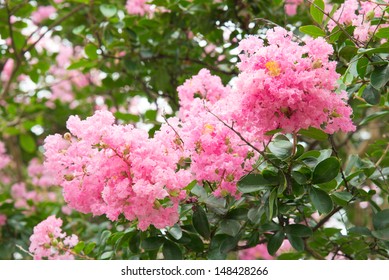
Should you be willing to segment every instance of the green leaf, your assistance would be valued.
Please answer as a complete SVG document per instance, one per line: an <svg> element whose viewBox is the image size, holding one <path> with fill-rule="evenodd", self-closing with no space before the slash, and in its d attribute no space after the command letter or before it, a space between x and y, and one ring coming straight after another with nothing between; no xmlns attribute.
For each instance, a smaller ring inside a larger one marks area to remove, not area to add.
<svg viewBox="0 0 389 280"><path fill-rule="evenodd" d="M370 83L368 86L366 86L362 93L362 98L364 98L367 103L374 105L379 103L380 99L380 94L378 90L374 88Z"/></svg>
<svg viewBox="0 0 389 280"><path fill-rule="evenodd" d="M364 227L363 227L355 226L357 227L353 227L348 230L349 233L359 235L366 236L370 236L372 235L370 230L368 228Z"/></svg>
<svg viewBox="0 0 389 280"><path fill-rule="evenodd" d="M323 12L325 9L325 5L323 0L316 0L311 4L310 9L310 13L313 19L319 24L321 24L323 20L324 15Z"/></svg>
<svg viewBox="0 0 389 280"><path fill-rule="evenodd" d="M108 252L104 252L100 257L101 260L104 260L109 259L113 256L114 252L112 251L106 251Z"/></svg>
<svg viewBox="0 0 389 280"><path fill-rule="evenodd" d="M389 228L389 209L386 209L376 213L373 217L373 225L376 230L380 230L382 229Z"/></svg>
<svg viewBox="0 0 389 280"><path fill-rule="evenodd" d="M254 207L249 210L247 215L250 221L254 224L259 224L263 215L265 211L264 207Z"/></svg>
<svg viewBox="0 0 389 280"><path fill-rule="evenodd" d="M263 175L261 174L251 174L244 176L238 183L238 188L240 192L245 193L250 193L262 190L266 190L274 186L278 185L278 178L276 177L269 177L269 179L265 179Z"/></svg>
<svg viewBox="0 0 389 280"><path fill-rule="evenodd" d="M389 241L389 228L384 228L386 229L383 229L372 231L372 235L377 238L383 240Z"/></svg>
<svg viewBox="0 0 389 280"><path fill-rule="evenodd" d="M389 53L389 48L383 47L378 47L380 48L376 48L364 49L362 48L358 49L358 53L362 54L366 54L368 55L378 53Z"/></svg>
<svg viewBox="0 0 389 280"><path fill-rule="evenodd" d="M302 238L298 236L289 234L286 234L287 237L289 241L293 248L300 252L303 251L304 251L304 242Z"/></svg>
<svg viewBox="0 0 389 280"><path fill-rule="evenodd" d="M19 140L20 144L23 150L29 153L34 153L36 149L36 144L34 138L29 134L21 134Z"/></svg>
<svg viewBox="0 0 389 280"><path fill-rule="evenodd" d="M82 241L80 241L73 249L74 252L78 254L84 249L85 245L86 244Z"/></svg>
<svg viewBox="0 0 389 280"><path fill-rule="evenodd" d="M383 27L383 28L381 27L375 34L376 37L382 39L389 39L389 27Z"/></svg>
<svg viewBox="0 0 389 280"><path fill-rule="evenodd" d="M85 46L84 50L87 56L91 59L97 59L98 57L97 52L98 48L95 45L90 43Z"/></svg>
<svg viewBox="0 0 389 280"><path fill-rule="evenodd" d="M192 220L193 225L196 230L200 235L206 239L209 239L211 234L208 219L205 212L201 206L197 205L194 208Z"/></svg>
<svg viewBox="0 0 389 280"><path fill-rule="evenodd" d="M183 256L182 257L182 253L179 247L174 243L170 241L166 240L164 243L162 251L164 258L168 260L181 260Z"/></svg>
<svg viewBox="0 0 389 280"><path fill-rule="evenodd" d="M333 200L338 204L342 206L346 206L351 200L353 197L351 193L344 191L340 191L342 192L334 192L332 195Z"/></svg>
<svg viewBox="0 0 389 280"><path fill-rule="evenodd" d="M137 115L130 114L119 112L115 112L114 114L116 118L129 122L138 122L140 119L141 118Z"/></svg>
<svg viewBox="0 0 389 280"><path fill-rule="evenodd" d="M330 157L318 163L315 168L313 172L313 176L312 181L313 184L319 184L328 182L335 178L338 175L340 167L340 164L338 159L334 157Z"/></svg>
<svg viewBox="0 0 389 280"><path fill-rule="evenodd" d="M357 66L357 72L360 77L363 78L365 77L366 71L369 64L369 59L365 57L362 57L358 59Z"/></svg>
<svg viewBox="0 0 389 280"><path fill-rule="evenodd" d="M300 32L304 33L313 37L313 38L322 37L326 36L326 34L323 30L316 26L312 25L308 25L306 26L302 26L299 28Z"/></svg>
<svg viewBox="0 0 389 280"><path fill-rule="evenodd" d="M117 12L117 7L113 5L109 4L104 4L100 5L100 10L103 15L108 18L113 17Z"/></svg>
<svg viewBox="0 0 389 280"><path fill-rule="evenodd" d="M160 237L157 237L153 236L155 237L150 237L143 240L141 244L141 246L144 250L149 251L155 250L159 249L164 242L164 239Z"/></svg>
<svg viewBox="0 0 389 280"><path fill-rule="evenodd" d="M84 249L84 253L87 255L91 253L95 247L96 245L96 243L92 242L91 242L87 244Z"/></svg>
<svg viewBox="0 0 389 280"><path fill-rule="evenodd" d="M240 223L236 220L235 220L225 219L227 220L222 220L220 224L220 229L218 232L226 234L234 237L238 234L241 227Z"/></svg>
<svg viewBox="0 0 389 280"><path fill-rule="evenodd" d="M268 147L270 151L271 152L278 158L282 160L284 160L288 158L292 155L293 144L290 141L278 139L276 138L275 140L270 143Z"/></svg>
<svg viewBox="0 0 389 280"><path fill-rule="evenodd" d="M282 244L284 240L284 233L280 231L279 231L270 237L270 238L267 245L267 249L270 255L274 255L278 251Z"/></svg>
<svg viewBox="0 0 389 280"><path fill-rule="evenodd" d="M380 118L384 116L389 114L389 110L385 110L387 111L381 111L373 113L364 118L360 123L360 125L364 125L371 121L375 119Z"/></svg>
<svg viewBox="0 0 389 280"><path fill-rule="evenodd" d="M304 225L300 224L293 224L285 227L285 232L288 234L299 237L308 237L312 235L313 234L312 229Z"/></svg>
<svg viewBox="0 0 389 280"><path fill-rule="evenodd" d="M320 189L313 187L312 186L309 193L309 197L313 206L321 213L325 214L330 212L333 208L333 203L330 196L324 191Z"/></svg>
<svg viewBox="0 0 389 280"><path fill-rule="evenodd" d="M176 224L167 231L177 240L181 239L183 232L182 234L182 230L178 224Z"/></svg>
<svg viewBox="0 0 389 280"><path fill-rule="evenodd" d="M190 242L187 244L184 245L189 249L195 252L203 252L204 248L204 246L203 242L199 236L195 234L188 234L189 238L190 238Z"/></svg>
<svg viewBox="0 0 389 280"><path fill-rule="evenodd" d="M385 86L389 80L389 65L382 67L375 67L371 75L371 84L375 89L379 90Z"/></svg>
<svg viewBox="0 0 389 280"><path fill-rule="evenodd" d="M315 139L315 140L324 141L328 139L328 135L326 133L319 129L312 127L308 128L310 129L300 129L297 133L307 137Z"/></svg>

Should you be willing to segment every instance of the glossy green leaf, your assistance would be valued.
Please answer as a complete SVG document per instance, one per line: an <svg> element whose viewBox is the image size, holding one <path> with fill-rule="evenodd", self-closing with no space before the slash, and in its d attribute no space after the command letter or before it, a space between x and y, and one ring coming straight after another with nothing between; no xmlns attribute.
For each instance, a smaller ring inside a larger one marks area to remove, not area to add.
<svg viewBox="0 0 389 280"><path fill-rule="evenodd" d="M226 234L234 237L235 236L238 234L241 227L240 223L236 220L226 219L227 220L222 220L220 224L220 233Z"/></svg>
<svg viewBox="0 0 389 280"><path fill-rule="evenodd" d="M333 203L330 196L324 191L320 189L313 187L312 186L309 193L309 197L313 206L321 213L329 213L333 208Z"/></svg>
<svg viewBox="0 0 389 280"><path fill-rule="evenodd" d="M300 129L297 133L307 137L321 141L324 141L328 139L328 135L326 133L319 129L312 127L308 128L310 129Z"/></svg>
<svg viewBox="0 0 389 280"><path fill-rule="evenodd" d="M383 229L372 231L372 235L376 238L383 240L389 241L389 228L384 228L386 229Z"/></svg>
<svg viewBox="0 0 389 280"><path fill-rule="evenodd" d="M362 93L362 98L364 98L367 103L374 105L379 103L380 99L380 92L370 84L364 88L364 89Z"/></svg>
<svg viewBox="0 0 389 280"><path fill-rule="evenodd" d="M278 158L282 160L284 160L288 158L292 155L293 143L290 143L292 142L286 140L274 139L268 146L269 149L271 153L272 153Z"/></svg>
<svg viewBox="0 0 389 280"><path fill-rule="evenodd" d="M375 89L379 90L385 86L388 83L389 79L389 65L381 67L375 67L375 68L371 74L371 84Z"/></svg>
<svg viewBox="0 0 389 280"><path fill-rule="evenodd" d="M308 237L312 235L313 234L312 229L304 225L300 224L293 224L285 227L285 231L286 233L294 236L303 237Z"/></svg>
<svg viewBox="0 0 389 280"><path fill-rule="evenodd" d="M211 234L208 219L205 212L201 206L197 205L195 206L194 207L192 221L194 227L199 234L206 239L209 239Z"/></svg>
<svg viewBox="0 0 389 280"><path fill-rule="evenodd" d="M164 259L171 260L181 260L183 256L182 253L181 249L174 243L170 241L166 240L164 243L162 251L164 258Z"/></svg>
<svg viewBox="0 0 389 280"><path fill-rule="evenodd" d="M270 238L267 245L268 254L273 255L278 251L282 244L284 240L284 233L280 231L279 231L270 237Z"/></svg>
<svg viewBox="0 0 389 280"><path fill-rule="evenodd" d="M112 258L112 257L114 254L114 252L112 251L106 251L108 252L104 252L100 257L101 260L104 260Z"/></svg>
<svg viewBox="0 0 389 280"><path fill-rule="evenodd" d="M317 184L325 183L330 181L336 177L339 173L340 168L340 164L338 159L334 157L330 157L318 163L315 168L313 172L312 183Z"/></svg>
<svg viewBox="0 0 389 280"><path fill-rule="evenodd" d="M19 140L20 144L23 150L29 153L31 153L35 152L36 148L36 144L34 138L29 134L21 134Z"/></svg>
<svg viewBox="0 0 389 280"><path fill-rule="evenodd" d="M286 234L287 237L290 243L295 250L300 252L303 251L304 251L304 242L302 238L298 236L289 234Z"/></svg>
<svg viewBox="0 0 389 280"><path fill-rule="evenodd" d="M313 38L322 37L326 36L326 34L323 30L316 26L312 25L305 25L307 26L302 26L299 28L300 32L304 33L313 37Z"/></svg>
<svg viewBox="0 0 389 280"><path fill-rule="evenodd" d="M245 193L250 193L271 188L271 186L275 186L279 183L277 177L270 177L266 180L262 174L249 174L245 176L238 182L238 188L240 192Z"/></svg>
<svg viewBox="0 0 389 280"><path fill-rule="evenodd" d="M91 59L97 59L98 57L97 50L98 50L97 46L94 46L96 45L90 43L86 45L84 50L87 56Z"/></svg>
<svg viewBox="0 0 389 280"><path fill-rule="evenodd" d="M182 234L182 230L178 224L175 224L174 226L168 229L168 232L177 240L181 239L183 232Z"/></svg>
<svg viewBox="0 0 389 280"><path fill-rule="evenodd" d="M310 7L310 13L313 19L319 24L321 24L323 20L325 8L325 5L323 0L314 0Z"/></svg>

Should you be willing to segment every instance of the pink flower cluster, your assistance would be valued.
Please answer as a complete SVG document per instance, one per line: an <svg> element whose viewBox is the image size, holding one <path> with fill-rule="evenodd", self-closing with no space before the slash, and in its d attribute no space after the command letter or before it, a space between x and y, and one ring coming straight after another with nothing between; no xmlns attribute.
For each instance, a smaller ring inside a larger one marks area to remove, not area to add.
<svg viewBox="0 0 389 280"><path fill-rule="evenodd" d="M70 260L74 259L74 254L71 250L78 242L78 237L75 235L68 236L62 231L61 227L63 223L61 219L54 216L49 216L47 219L41 222L36 226L34 228L33 233L30 238L30 245L29 250L34 256L35 260L47 259L52 260Z"/></svg>
<svg viewBox="0 0 389 280"><path fill-rule="evenodd" d="M138 227L144 230L151 224L159 228L173 225L178 219L178 203L186 197L184 189L192 180L190 173L184 169L177 170L177 165L182 159L183 154L173 131L169 129L163 129L150 139L147 132L135 128L131 125L114 125L115 120L111 112L105 111L97 111L94 116L90 117L83 121L74 115L68 119L67 126L70 132L62 136L58 134L46 138L45 143L46 167L56 175L56 180L63 188L64 198L70 207L84 213L91 213L98 215L106 214L109 219L116 220L121 213L128 220L138 220Z"/></svg>
<svg viewBox="0 0 389 280"><path fill-rule="evenodd" d="M10 163L10 158L8 154L7 156L6 149L4 143L0 141L0 169L2 169Z"/></svg>
<svg viewBox="0 0 389 280"><path fill-rule="evenodd" d="M378 27L372 23L372 19L377 18L381 18L384 13L385 13L385 9L389 3L389 0L383 0L381 4L377 2L370 1L346 0L333 15L334 20L330 20L328 24L328 28L331 32L338 23L344 25L350 25L355 26L354 35L355 38L363 42L368 41L372 33L382 27L388 26L386 24L382 24Z"/></svg>
<svg viewBox="0 0 389 280"><path fill-rule="evenodd" d="M148 0L127 0L126 5L126 9L128 13L129 14L142 16L146 15L150 15L154 12L151 9L151 7L148 3L147 5Z"/></svg>
<svg viewBox="0 0 389 280"><path fill-rule="evenodd" d="M244 53L240 55L241 61L238 66L241 72L236 81L237 94L235 102L239 103L238 111L234 114L234 118L244 131L250 131L259 137L269 130L280 129L288 133L311 127L320 128L331 134L339 130L352 132L355 128L350 119L353 110L346 104L347 96L345 91L336 94L337 85L336 81L339 77L335 70L337 62L331 62L328 58L333 52L331 45L327 44L323 38L312 39L308 38L303 46L292 40L292 34L277 26L274 30L269 30L266 35L267 43L256 37L252 36L241 41L239 47Z"/></svg>
<svg viewBox="0 0 389 280"><path fill-rule="evenodd" d="M32 185L36 186L37 187L47 188L55 185L54 177L53 175L48 169L44 168L43 164L36 158L33 158L29 163L27 170L29 177L31 180Z"/></svg>
<svg viewBox="0 0 389 280"><path fill-rule="evenodd" d="M39 189L33 190L29 190L24 182L19 183L12 184L11 191L11 195L14 200L15 206L17 208L23 208L29 210L34 210L34 206L30 206L28 202L30 201L34 203L38 203L44 201L57 201L57 193L46 190Z"/></svg>
<svg viewBox="0 0 389 280"><path fill-rule="evenodd" d="M5 225L7 220L7 216L3 214L0 214L0 227Z"/></svg>
<svg viewBox="0 0 389 280"><path fill-rule="evenodd" d="M303 3L305 1L303 0L286 0L285 3L285 7L284 5L285 12L288 16L292 16L296 15L297 11L297 7Z"/></svg>
<svg viewBox="0 0 389 280"><path fill-rule="evenodd" d="M288 240L284 240L280 248L275 254L275 256L270 255L268 252L267 248L267 244L260 244L254 247L240 251L238 257L242 260L256 260L260 259L265 260L272 260L276 257L282 254L290 251L293 250L289 241Z"/></svg>
<svg viewBox="0 0 389 280"><path fill-rule="evenodd" d="M32 20L35 24L39 24L42 21L48 18L57 11L56 10L53 6L39 6L36 11L35 11L31 14L31 18Z"/></svg>

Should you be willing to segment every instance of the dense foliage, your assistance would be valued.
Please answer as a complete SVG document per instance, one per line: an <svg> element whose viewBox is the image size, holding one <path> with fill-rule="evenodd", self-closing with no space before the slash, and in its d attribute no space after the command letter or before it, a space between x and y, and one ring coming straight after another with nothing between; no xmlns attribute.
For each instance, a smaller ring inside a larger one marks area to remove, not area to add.
<svg viewBox="0 0 389 280"><path fill-rule="evenodd" d="M217 1L191 0L127 0L101 1L95 0L49 1L0 0L0 259L315 259L389 259L389 124L389 24L389 0L304 1L300 0Z"/></svg>

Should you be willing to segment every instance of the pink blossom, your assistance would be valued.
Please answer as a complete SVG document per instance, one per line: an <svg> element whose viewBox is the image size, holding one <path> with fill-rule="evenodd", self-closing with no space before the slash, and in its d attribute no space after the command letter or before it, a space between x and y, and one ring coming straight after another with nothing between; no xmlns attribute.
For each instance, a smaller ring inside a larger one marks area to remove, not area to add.
<svg viewBox="0 0 389 280"><path fill-rule="evenodd" d="M61 227L63 223L61 219L54 216L50 216L45 220L41 222L36 226L34 228L33 233L30 238L31 245L30 243L29 251L34 255L34 259L37 260L45 259L54 260L59 259L63 260L67 259L70 260L74 259L74 255L70 249L75 246L78 242L78 238L76 235L68 236L62 232Z"/></svg>
<svg viewBox="0 0 389 280"><path fill-rule="evenodd" d="M52 6L39 6L36 11L31 14L31 18L34 23L37 24L53 15L55 12L56 14L56 9Z"/></svg>
<svg viewBox="0 0 389 280"><path fill-rule="evenodd" d="M284 8L285 8L285 12L288 16L292 16L296 15L297 11L297 7L303 3L303 0L286 0Z"/></svg>
<svg viewBox="0 0 389 280"><path fill-rule="evenodd" d="M148 0L127 0L126 5L126 9L128 13L129 14L142 16L146 15L150 15L153 13L149 4L147 4Z"/></svg>
<svg viewBox="0 0 389 280"><path fill-rule="evenodd" d="M178 219L178 203L185 198L184 188L193 180L189 172L183 169L176 171L177 164L182 157L182 153L176 143L176 136L172 131L164 130L156 134L155 138L149 139L147 132L135 128L131 125L114 125L115 120L111 112L105 111L97 111L92 117L82 120L75 116L70 117L67 123L69 131L63 138L59 135L50 136L45 139L46 160L45 166L54 173L59 184L63 187L64 198L70 207L84 213L92 213L96 215L105 214L110 220L116 220L121 213L129 220L138 220L138 227L144 230L151 224L159 228L174 225Z"/></svg>
<svg viewBox="0 0 389 280"><path fill-rule="evenodd" d="M5 225L7 220L7 216L3 214L0 214L0 227Z"/></svg>
<svg viewBox="0 0 389 280"><path fill-rule="evenodd" d="M10 158L6 153L6 149L4 143L0 141L0 170L2 169L9 164L11 159Z"/></svg>
<svg viewBox="0 0 389 280"><path fill-rule="evenodd" d="M9 58L10 59L7 59L0 76L1 81L5 82L10 79L14 66L14 60Z"/></svg>

